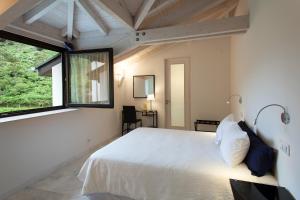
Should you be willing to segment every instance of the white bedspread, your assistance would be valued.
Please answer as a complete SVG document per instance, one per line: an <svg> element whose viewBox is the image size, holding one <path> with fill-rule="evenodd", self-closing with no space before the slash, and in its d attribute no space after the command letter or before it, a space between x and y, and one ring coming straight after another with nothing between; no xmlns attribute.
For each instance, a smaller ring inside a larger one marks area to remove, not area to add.
<svg viewBox="0 0 300 200"><path fill-rule="evenodd" d="M138 128L92 154L82 168L78 176L80 180L84 181L82 192L84 194L99 193L109 193L117 195L124 196L139 200L181 200L204 199L233 199L229 181L230 178L268 184L276 185L277 183L273 176L269 175L260 178L253 176L244 164L231 168L225 164L220 154L219 149L214 142L215 134L210 132L201 132L146 128Z"/></svg>

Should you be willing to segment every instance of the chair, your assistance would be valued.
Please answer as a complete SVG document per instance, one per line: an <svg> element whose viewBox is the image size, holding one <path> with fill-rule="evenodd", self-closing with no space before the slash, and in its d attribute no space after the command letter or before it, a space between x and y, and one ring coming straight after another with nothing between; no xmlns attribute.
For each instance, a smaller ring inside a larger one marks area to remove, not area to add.
<svg viewBox="0 0 300 200"><path fill-rule="evenodd" d="M130 128L130 127L133 123L135 126L136 129L137 127L137 123L140 123L140 126L142 126L142 121L141 119L137 119L136 114L137 110L136 112L135 106L123 106L122 117L122 137L125 130L127 134L131 129ZM126 123L126 128L124 131L124 126Z"/></svg>

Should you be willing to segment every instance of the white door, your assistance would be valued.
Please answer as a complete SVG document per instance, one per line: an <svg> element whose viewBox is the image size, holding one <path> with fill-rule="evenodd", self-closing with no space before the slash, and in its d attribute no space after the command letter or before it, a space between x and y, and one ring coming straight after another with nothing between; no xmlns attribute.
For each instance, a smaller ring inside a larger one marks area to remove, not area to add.
<svg viewBox="0 0 300 200"><path fill-rule="evenodd" d="M176 58L174 59L170 59L166 60L165 67L165 97L166 123L166 127L172 129L181 129L190 130L190 65L189 58Z"/></svg>

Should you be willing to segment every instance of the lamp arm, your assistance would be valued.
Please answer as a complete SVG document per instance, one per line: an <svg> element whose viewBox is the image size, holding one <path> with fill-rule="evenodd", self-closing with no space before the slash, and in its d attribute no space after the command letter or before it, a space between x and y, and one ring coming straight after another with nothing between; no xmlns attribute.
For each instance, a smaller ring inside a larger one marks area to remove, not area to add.
<svg viewBox="0 0 300 200"><path fill-rule="evenodd" d="M260 114L263 110L267 108L272 106L276 106L282 108L285 114L286 112L287 114L286 110L287 109L283 106L279 104L272 104L265 106L259 110L259 111L257 115L254 122L254 127L257 123L257 121Z"/></svg>

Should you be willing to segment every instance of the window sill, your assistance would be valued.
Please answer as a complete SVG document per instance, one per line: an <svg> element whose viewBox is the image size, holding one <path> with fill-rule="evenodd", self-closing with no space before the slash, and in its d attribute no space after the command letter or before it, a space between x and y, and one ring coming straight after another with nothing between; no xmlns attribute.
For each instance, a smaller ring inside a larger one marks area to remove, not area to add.
<svg viewBox="0 0 300 200"><path fill-rule="evenodd" d="M8 122L21 120L26 119L34 118L38 117L51 115L55 114L69 112L76 111L79 109L71 109L67 108L69 109L62 109L50 111L41 112L37 113L27 114L15 116L8 117L2 118L0 118L0 123L3 123Z"/></svg>

